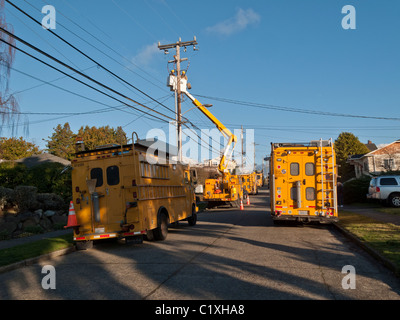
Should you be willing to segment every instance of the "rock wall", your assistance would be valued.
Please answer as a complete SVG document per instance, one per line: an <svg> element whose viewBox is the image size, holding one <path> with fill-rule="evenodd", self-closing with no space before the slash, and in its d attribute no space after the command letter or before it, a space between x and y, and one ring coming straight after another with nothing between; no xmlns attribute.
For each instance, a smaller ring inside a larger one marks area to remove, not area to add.
<svg viewBox="0 0 400 320"><path fill-rule="evenodd" d="M62 198L55 194L41 193L37 193L37 188L29 186L19 186L14 189L0 187L0 238L15 237L25 232L45 232L61 228L67 223L68 215L68 206Z"/></svg>

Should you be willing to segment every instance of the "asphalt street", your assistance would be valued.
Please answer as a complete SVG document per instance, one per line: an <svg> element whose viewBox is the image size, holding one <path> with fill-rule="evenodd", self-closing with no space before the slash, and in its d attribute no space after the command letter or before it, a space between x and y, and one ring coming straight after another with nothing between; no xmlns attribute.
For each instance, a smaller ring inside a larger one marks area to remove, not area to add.
<svg viewBox="0 0 400 320"><path fill-rule="evenodd" d="M115 241L98 242L91 250L75 252L36 264L0 274L0 299L60 299L97 300L102 299L193 300L285 300L289 299L330 300L354 299L359 300L400 300L400 281L390 271L331 226L323 225L274 225L269 212L267 191L262 189L259 195L251 197L251 203L242 211L231 208L221 208L199 213L197 225L191 227L185 221L169 228L168 238L161 242L151 242L145 241L141 244L126 244ZM46 274L41 271L44 265L54 266L56 289L43 289L42 281ZM354 267L354 288L343 288L347 273L341 270L346 266Z"/></svg>

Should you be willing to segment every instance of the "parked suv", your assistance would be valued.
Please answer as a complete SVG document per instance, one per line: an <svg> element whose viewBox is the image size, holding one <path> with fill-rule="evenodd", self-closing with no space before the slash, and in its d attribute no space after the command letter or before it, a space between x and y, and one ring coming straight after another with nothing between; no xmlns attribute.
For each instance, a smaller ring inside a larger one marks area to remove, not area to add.
<svg viewBox="0 0 400 320"><path fill-rule="evenodd" d="M367 198L372 199L377 199L383 201L381 202L386 202L390 205L394 207L400 207L400 176L396 175L391 175L389 176L382 176L371 179L368 191Z"/></svg>

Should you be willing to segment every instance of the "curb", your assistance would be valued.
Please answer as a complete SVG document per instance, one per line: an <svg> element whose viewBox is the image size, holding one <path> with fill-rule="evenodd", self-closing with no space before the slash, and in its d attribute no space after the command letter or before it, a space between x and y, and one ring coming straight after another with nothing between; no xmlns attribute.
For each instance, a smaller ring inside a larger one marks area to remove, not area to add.
<svg viewBox="0 0 400 320"><path fill-rule="evenodd" d="M44 261L76 251L76 250L75 246L70 247L52 252L36 257L21 261L8 265L0 267L0 274L7 272L26 266L32 265L41 262L39 261Z"/></svg>
<svg viewBox="0 0 400 320"><path fill-rule="evenodd" d="M338 230L349 239L356 243L357 245L363 249L373 257L380 262L391 271L398 277L400 277L400 268L399 268L392 262L385 257L380 253L365 243L363 242L356 236L346 229L340 226L336 223L331 224L334 225L337 229Z"/></svg>

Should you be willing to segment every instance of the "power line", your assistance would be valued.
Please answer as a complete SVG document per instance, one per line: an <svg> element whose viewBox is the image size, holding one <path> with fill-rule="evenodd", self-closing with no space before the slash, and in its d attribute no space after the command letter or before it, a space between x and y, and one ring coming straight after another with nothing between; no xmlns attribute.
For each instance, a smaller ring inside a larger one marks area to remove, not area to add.
<svg viewBox="0 0 400 320"><path fill-rule="evenodd" d="M174 112L174 111L169 108L138 88L127 81L120 77L110 70L97 61L92 58L66 40L62 37L53 32L50 28L46 30L48 31L59 39L78 52L97 65L104 70L111 74L118 79L136 90L168 110ZM41 22L38 21L26 12L17 6L9 0L4 0L36 23L42 27ZM132 99L129 100L133 101ZM133 102L137 103L136 101Z"/></svg>
<svg viewBox="0 0 400 320"><path fill-rule="evenodd" d="M304 109L274 105L253 102L236 100L232 99L216 97L212 97L198 94L196 96L204 98L233 104L246 106L250 107L266 109L283 111L287 112L291 112L311 114L320 115L341 117L360 118L368 119L385 120L400 121L400 118L390 117L382 117L374 116L358 115L338 113L329 112L313 110L309 109Z"/></svg>
<svg viewBox="0 0 400 320"><path fill-rule="evenodd" d="M99 42L110 50L115 54L119 56L123 59L129 63L133 65L144 73L156 80L156 79L132 61L128 59L106 43L74 21L65 15L57 8L57 14L60 14L73 24L89 35L97 41ZM81 40L89 45L113 61L129 71L155 86L164 91L161 87L154 83L120 62L114 58L98 48L98 46L93 45L84 38L78 35L62 24L61 22L57 21L57 25L59 25L77 37ZM37 10L41 11L35 7L31 4L25 0L28 4ZM41 1L46 4L45 0Z"/></svg>
<svg viewBox="0 0 400 320"><path fill-rule="evenodd" d="M6 44L36 60L57 71L82 84L108 97L126 105L127 106L134 109L138 111L165 122L169 122L168 121L146 112L124 102L116 98L111 95L104 92L80 80L53 66L42 60L30 54L22 49L15 46L0 38L0 41ZM149 108L140 103L129 98L123 95L101 83L95 80L90 77L85 75L73 68L63 63L57 59L48 54L43 52L43 54L53 59L57 60L68 68L85 77L99 85L122 96L127 99L134 102L139 105L149 109ZM0 27L0 30L4 31L8 33L9 32ZM156 111L151 110L162 115L168 118L170 118ZM13 37L19 38L14 35Z"/></svg>

